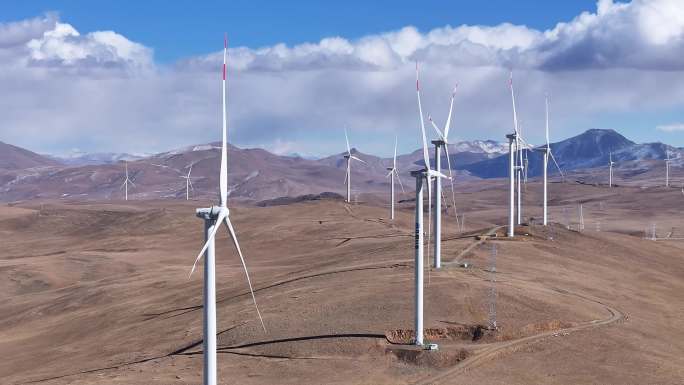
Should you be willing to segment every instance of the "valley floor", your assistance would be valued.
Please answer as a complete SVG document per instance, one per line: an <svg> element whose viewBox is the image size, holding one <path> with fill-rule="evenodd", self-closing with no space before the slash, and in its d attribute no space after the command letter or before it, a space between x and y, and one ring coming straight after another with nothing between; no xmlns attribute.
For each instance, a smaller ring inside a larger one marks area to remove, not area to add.
<svg viewBox="0 0 684 385"><path fill-rule="evenodd" d="M350 206L334 199L270 207L238 207L230 210L249 267L267 332L261 330L238 258L224 233L217 239L218 359L220 384L680 384L684 382L684 242L676 239L684 228L681 192L659 189L607 188L556 183L551 186L551 226L539 226L539 185L531 182L525 200L526 225L518 227L515 240L505 238L505 187L492 181L460 190L456 200L466 217L466 231L458 231L452 211L444 216L443 269L425 271L425 338L440 345L437 352L418 351L409 345L413 324L413 213L411 202L401 203L395 221L387 221L387 207L376 199ZM189 269L201 245L203 224L193 213L207 202L130 202L89 203L39 202L0 207L0 355L1 384L200 384L202 377L202 268L188 278ZM659 241L644 239L644 231L655 223ZM498 331L487 328L494 301ZM584 231L578 232L578 203L583 205ZM492 248L497 251L495 275L490 272Z"/></svg>

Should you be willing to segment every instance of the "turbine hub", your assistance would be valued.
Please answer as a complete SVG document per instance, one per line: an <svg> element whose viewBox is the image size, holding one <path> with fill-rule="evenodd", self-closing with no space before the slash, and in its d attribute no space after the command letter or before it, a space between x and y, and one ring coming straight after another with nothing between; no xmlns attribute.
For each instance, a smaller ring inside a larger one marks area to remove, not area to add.
<svg viewBox="0 0 684 385"><path fill-rule="evenodd" d="M203 219L208 220L217 219L222 209L220 206L211 206L213 207L205 208L200 208L196 209L196 216ZM229 210L226 207L225 210Z"/></svg>
<svg viewBox="0 0 684 385"><path fill-rule="evenodd" d="M411 171L411 176L416 177L422 176L424 177L427 175L428 171L427 169L423 169L419 170Z"/></svg>

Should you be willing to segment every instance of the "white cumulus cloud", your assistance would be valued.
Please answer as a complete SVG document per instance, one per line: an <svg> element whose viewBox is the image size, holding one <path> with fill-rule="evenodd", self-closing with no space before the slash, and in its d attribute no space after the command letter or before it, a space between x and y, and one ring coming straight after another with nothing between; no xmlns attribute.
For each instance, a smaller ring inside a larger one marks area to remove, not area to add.
<svg viewBox="0 0 684 385"><path fill-rule="evenodd" d="M389 139L397 132L403 151L413 150L419 143L414 64L420 60L424 111L443 124L453 84L459 82L451 132L462 139L502 139L511 128L511 110L507 84L508 71L514 69L520 117L529 142L542 142L544 93L551 93L553 139L560 139L615 116L681 109L684 101L684 0L637 0L627 3L599 0L595 12L585 12L544 31L514 24L445 26L422 32L412 26L353 39L336 36L292 46L278 44L262 47L230 47L229 52L229 136L237 145L254 145L278 151L322 155L342 151L342 128L347 124L361 151L389 154L393 145ZM217 38L217 51L165 65L155 63L152 49L114 31L83 31L52 14L0 25L0 140L47 152L62 152L75 147L98 152L113 151L145 153L215 140L219 134L220 102L221 38ZM650 132L666 131L666 125Z"/></svg>
<svg viewBox="0 0 684 385"><path fill-rule="evenodd" d="M680 132L684 131L684 123L671 123L673 124L660 125L656 126L657 130L665 132Z"/></svg>

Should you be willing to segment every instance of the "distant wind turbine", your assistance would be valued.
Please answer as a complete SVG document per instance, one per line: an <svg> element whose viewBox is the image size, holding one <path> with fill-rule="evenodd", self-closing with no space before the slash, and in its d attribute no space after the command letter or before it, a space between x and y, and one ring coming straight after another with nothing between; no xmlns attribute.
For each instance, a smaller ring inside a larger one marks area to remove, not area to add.
<svg viewBox="0 0 684 385"><path fill-rule="evenodd" d="M515 231L515 225L514 221L515 211L515 186L516 178L518 181L518 199L520 194L519 183L519 173L516 172L517 167L516 160L516 155L519 144L519 134L517 114L515 102L515 96L513 86L512 72L509 79L509 86L511 94L513 113L513 133L506 136L509 141L509 222L508 237L514 237Z"/></svg>
<svg viewBox="0 0 684 385"><path fill-rule="evenodd" d="M366 162L356 156L352 155L346 128L345 127L344 133L345 131L345 137L347 149L347 154L343 155L346 160L346 167L345 182L347 189L347 197L346 202L351 204L351 161L356 160L361 162L366 164Z"/></svg>
<svg viewBox="0 0 684 385"><path fill-rule="evenodd" d="M194 187L191 180L195 178L191 177L191 173L193 165L191 164L188 172L187 174L179 177L186 180L186 200L189 200L189 194L191 188L194 192Z"/></svg>
<svg viewBox="0 0 684 385"><path fill-rule="evenodd" d="M223 119L219 193L220 205L196 210L197 216L205 220L205 236L206 242L197 257L190 272L190 276L194 271L197 264L203 255L205 256L204 267L204 327L203 331L204 369L204 375L203 380L205 385L217 385L216 356L216 299L215 276L215 236L221 225L225 226L240 258L257 314L264 332L267 332L262 317L257 305L249 274L233 227L229 217L229 210L227 206L228 187L227 180L227 122L226 99L226 73L227 37L224 41L222 95L222 107Z"/></svg>
<svg viewBox="0 0 684 385"><path fill-rule="evenodd" d="M563 173L558 164L552 152L550 147L549 132L549 101L548 94L545 98L545 122L546 122L545 126L546 148L544 149L543 164L543 181L544 185L543 200L543 223L545 227L548 223L548 161L550 156L557 168L563 178Z"/></svg>
<svg viewBox="0 0 684 385"><path fill-rule="evenodd" d="M127 161L125 161L125 179L120 189L123 188L125 191L125 199L127 202L128 198L128 186L129 184L133 186L133 187L137 187L129 177L128 169L127 165Z"/></svg>
<svg viewBox="0 0 684 385"><path fill-rule="evenodd" d="M670 154L669 150L666 150L666 157L665 161L666 169L666 179L665 186L668 187L669 187L670 183L669 182L670 166L670 162L675 158L670 158Z"/></svg>
<svg viewBox="0 0 684 385"><path fill-rule="evenodd" d="M522 204L521 181L523 177L523 172L524 168L523 163L523 148L522 144L523 140L519 122L517 115L515 97L513 85L513 75L511 71L509 79L509 86L511 94L513 108L514 126L514 134L512 138L515 142L515 147L516 155L513 164L516 176L513 181L517 181L517 223L519 226L522 222ZM512 193L512 197L516 194ZM511 236L509 230L509 236Z"/></svg>
<svg viewBox="0 0 684 385"><path fill-rule="evenodd" d="M431 124L438 135L439 139L432 141L435 147L435 171L441 172L441 150L444 149L448 165L449 175L451 183L452 200L455 210L455 200L453 182L453 177L448 149L448 136L452 115L454 99L457 86L455 86L451 94L450 106L448 116L443 131L438 128L430 115L428 117ZM434 183L435 194L434 195L434 234L434 265L436 269L441 268L441 199L442 193L441 178L435 178Z"/></svg>
<svg viewBox="0 0 684 385"><path fill-rule="evenodd" d="M613 165L616 163L612 161L612 151L610 151L609 154L609 188L612 188L613 184Z"/></svg>
<svg viewBox="0 0 684 385"><path fill-rule="evenodd" d="M390 187L391 185L390 196L391 203L390 208L390 219L394 221L395 215L395 195L394 178L396 177L401 187L403 194L405 191L398 172L396 164L397 152L397 138L395 135L395 140L394 153L392 167L387 167L388 172L387 177L390 178Z"/></svg>

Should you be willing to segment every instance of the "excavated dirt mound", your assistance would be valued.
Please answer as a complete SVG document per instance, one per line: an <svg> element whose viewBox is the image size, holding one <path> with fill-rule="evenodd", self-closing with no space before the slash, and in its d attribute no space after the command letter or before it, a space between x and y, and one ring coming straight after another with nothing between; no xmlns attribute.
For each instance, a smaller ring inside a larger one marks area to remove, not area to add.
<svg viewBox="0 0 684 385"><path fill-rule="evenodd" d="M452 341L478 341L485 337L490 337L495 335L497 331L490 330L485 326L477 324L475 325L461 325L449 326L445 328L428 328L424 329L424 338L429 341L447 340ZM415 339L415 331L411 329L397 329L385 333L388 341L394 344L411 344Z"/></svg>
<svg viewBox="0 0 684 385"><path fill-rule="evenodd" d="M464 360L468 357L468 352L463 349L456 351L430 351L419 349L387 349L387 352L391 354L400 362L424 367L441 368L451 367Z"/></svg>

